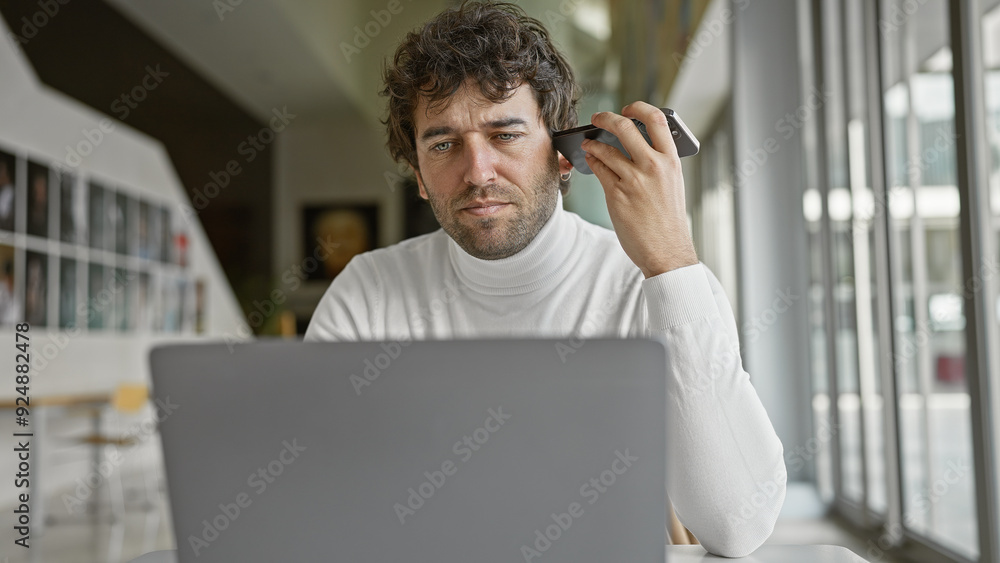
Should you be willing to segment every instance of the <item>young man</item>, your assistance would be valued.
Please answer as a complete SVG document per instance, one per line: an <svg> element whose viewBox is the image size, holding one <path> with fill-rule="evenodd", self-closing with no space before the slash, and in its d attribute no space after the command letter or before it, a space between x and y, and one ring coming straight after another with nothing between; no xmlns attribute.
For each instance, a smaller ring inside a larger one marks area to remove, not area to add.
<svg viewBox="0 0 1000 563"><path fill-rule="evenodd" d="M576 126L577 87L568 64L552 45L543 26L512 4L468 3L441 14L404 39L384 73L388 110L388 146L393 157L407 161L443 229L393 246L356 256L333 282L317 308L306 334L306 340L396 340L523 336L566 338L660 336L668 343L669 495L679 518L710 552L733 557L753 552L770 534L784 498L786 474L780 443L740 361L736 326L729 302L715 276L698 261L687 226L681 165L664 117L656 107L639 101L623 108L622 114L596 113L591 121L621 138L633 159L600 142L586 143L587 160L603 186L615 232L595 226L561 208L572 165L552 147L551 132ZM643 120L654 145L649 147L628 118Z"/></svg>

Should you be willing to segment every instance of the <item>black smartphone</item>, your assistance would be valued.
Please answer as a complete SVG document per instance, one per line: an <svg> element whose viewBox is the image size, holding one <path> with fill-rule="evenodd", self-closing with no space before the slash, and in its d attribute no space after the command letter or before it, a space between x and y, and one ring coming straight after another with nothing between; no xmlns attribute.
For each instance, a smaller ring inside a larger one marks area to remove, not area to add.
<svg viewBox="0 0 1000 563"><path fill-rule="evenodd" d="M627 157L632 158L615 135L608 131L592 125L587 125L553 133L553 143L556 149L571 162L576 169L585 174L594 174L585 161L585 154L580 145L584 139L593 139L615 147ZM700 146L699 142L682 121L676 112L669 108L660 108L665 116L680 157L690 156L698 153ZM632 119L648 144L652 145L644 124L640 120Z"/></svg>

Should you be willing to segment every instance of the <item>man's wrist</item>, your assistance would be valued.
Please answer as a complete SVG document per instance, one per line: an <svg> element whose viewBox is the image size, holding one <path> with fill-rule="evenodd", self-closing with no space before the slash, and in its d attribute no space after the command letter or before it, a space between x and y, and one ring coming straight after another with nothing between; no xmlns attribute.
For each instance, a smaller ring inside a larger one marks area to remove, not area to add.
<svg viewBox="0 0 1000 563"><path fill-rule="evenodd" d="M640 269L646 279L671 271L684 267L698 264L699 260L693 247L683 252L677 253L667 257L653 265Z"/></svg>

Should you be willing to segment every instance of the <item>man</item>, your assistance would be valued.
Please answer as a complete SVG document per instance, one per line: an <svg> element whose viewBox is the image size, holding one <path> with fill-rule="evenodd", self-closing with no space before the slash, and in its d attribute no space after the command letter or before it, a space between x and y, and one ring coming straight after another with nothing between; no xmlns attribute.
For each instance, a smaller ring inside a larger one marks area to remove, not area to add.
<svg viewBox="0 0 1000 563"><path fill-rule="evenodd" d="M697 258L687 227L681 166L665 120L660 110L641 101L628 105L621 114L595 113L593 123L618 135L633 158L597 141L586 144L587 160L603 186L615 232L598 227L561 208L572 165L552 148L551 132L576 126L576 87L570 67L552 45L542 25L511 4L467 3L443 13L405 38L384 73L388 110L388 146L395 159L406 159L415 174L421 196L429 201L442 230L355 257L333 282L318 307L305 335L307 340L397 340L478 337L623 337L658 335L667 341L670 450L668 493L679 518L711 553L738 557L755 550L770 534L784 497L786 476L781 446L740 362L734 316L718 280ZM654 146L648 146L632 123L632 117L645 122Z"/></svg>

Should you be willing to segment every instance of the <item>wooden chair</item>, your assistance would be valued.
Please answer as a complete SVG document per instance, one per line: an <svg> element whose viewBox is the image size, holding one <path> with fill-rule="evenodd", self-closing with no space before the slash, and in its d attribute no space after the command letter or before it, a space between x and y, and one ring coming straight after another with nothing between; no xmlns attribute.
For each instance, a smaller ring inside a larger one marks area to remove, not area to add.
<svg viewBox="0 0 1000 563"><path fill-rule="evenodd" d="M683 526L678 519L673 509L672 505L668 500L669 520L667 531L667 537L669 541L669 545L698 545L699 543L692 533Z"/></svg>
<svg viewBox="0 0 1000 563"><path fill-rule="evenodd" d="M87 445L91 447L91 466L87 469L94 471L101 466L105 447L130 448L137 445L140 441L133 435L113 433L104 428L104 414L108 408L118 414L133 415L138 413L146 404L149 398L149 390L145 384L129 383L121 383L102 401L97 401L84 404L67 405L66 414L90 418L90 431L85 434L56 438L58 442ZM123 520L125 511L124 486L121 480L121 467L115 466L107 479L102 479L100 488L107 485L111 501L110 522L113 526ZM98 496L95 491L88 498L87 507L83 514L72 514L67 518L48 517L47 524L57 524L60 520L74 521L76 516L101 519L98 504ZM140 504L144 511L155 510L156 505L147 489L145 501ZM148 482L143 488L148 489Z"/></svg>
<svg viewBox="0 0 1000 563"><path fill-rule="evenodd" d="M112 475L102 483L109 488L110 512L107 516L110 521L109 558L118 560L111 555L117 552L119 559L123 543L124 525L127 509L132 508L146 513L146 523L143 535L143 551L153 550L156 530L159 525L159 484L155 476L150 475L143 464L142 486L126 487L122 477L122 467L114 467ZM74 437L76 443L93 446L93 464L100 464L105 446L127 449L122 460L134 457L136 453L128 450L144 441L133 434L114 434L103 428L103 414L109 405L115 414L136 415L146 406L149 399L149 388L143 383L121 383L116 387L106 404L92 406L87 412L91 419L92 431L87 435ZM101 512L97 504L98 494L92 494L88 508L88 518L102 520ZM127 500L133 494L142 498Z"/></svg>

